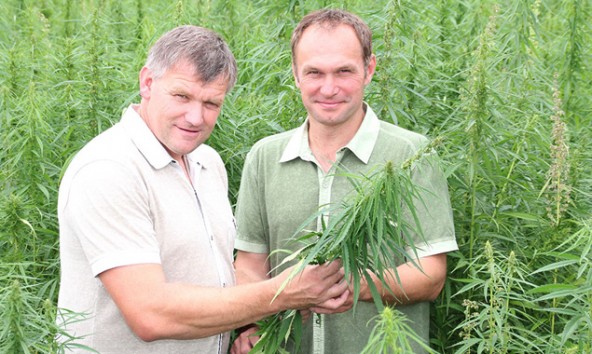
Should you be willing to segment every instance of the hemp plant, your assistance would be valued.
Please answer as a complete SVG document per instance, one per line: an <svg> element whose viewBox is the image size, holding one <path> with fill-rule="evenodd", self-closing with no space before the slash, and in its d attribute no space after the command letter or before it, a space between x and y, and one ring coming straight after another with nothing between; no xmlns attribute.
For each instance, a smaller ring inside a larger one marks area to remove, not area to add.
<svg viewBox="0 0 592 354"><path fill-rule="evenodd" d="M354 309L359 298L361 281L366 280L378 311L383 311L385 307L371 275L376 276L385 288L391 291L386 280L390 277L400 282L396 267L405 260L417 259L416 244L424 241L418 211L419 207L425 207L422 195L429 192L413 182L413 173L417 164L434 163L434 145L440 141L434 141L398 167L391 160L376 168L366 175L344 174L352 183L354 192L341 203L320 210L309 218L303 225L308 225L319 218L323 221L321 230L298 233L291 240L303 245L299 250L284 259L283 264L298 259L298 264L278 292L308 264L319 264L341 259L346 278L353 289ZM285 310L258 322L260 339L251 351L255 353L285 353L284 346L292 342L297 353L302 333L302 318L299 310ZM380 336L381 327L377 327L375 338L391 338L391 336ZM397 340L406 340L403 332ZM419 264L411 261L417 268L421 269ZM331 216L325 219L327 212Z"/></svg>
<svg viewBox="0 0 592 354"><path fill-rule="evenodd" d="M383 354L392 353L397 354L410 353L414 353L410 340L416 343L428 353L437 353L427 345L413 330L408 323L408 318L401 312L392 307L386 306L378 316L377 322L371 333L370 337L366 346L360 354Z"/></svg>

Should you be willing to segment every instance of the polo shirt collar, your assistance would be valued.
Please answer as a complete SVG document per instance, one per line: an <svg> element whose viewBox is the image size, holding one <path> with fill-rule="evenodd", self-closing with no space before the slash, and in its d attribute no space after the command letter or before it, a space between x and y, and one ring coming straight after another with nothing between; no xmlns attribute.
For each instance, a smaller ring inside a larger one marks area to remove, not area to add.
<svg viewBox="0 0 592 354"><path fill-rule="evenodd" d="M158 140L138 113L135 108L139 108L139 105L130 105L124 112L121 121L127 133L140 152L152 167L156 169L162 169L174 161L174 160ZM200 164L202 167L204 162L199 160L197 155L192 152L186 156L190 165Z"/></svg>
<svg viewBox="0 0 592 354"><path fill-rule="evenodd" d="M376 143L378 137L380 126L380 122L370 106L364 103L366 113L360 127L354 136L345 147L354 153L357 158L364 163L367 164ZM308 128L309 118L305 122L295 130L281 156L280 162L286 162L298 158L308 161L312 161L313 159L308 140Z"/></svg>

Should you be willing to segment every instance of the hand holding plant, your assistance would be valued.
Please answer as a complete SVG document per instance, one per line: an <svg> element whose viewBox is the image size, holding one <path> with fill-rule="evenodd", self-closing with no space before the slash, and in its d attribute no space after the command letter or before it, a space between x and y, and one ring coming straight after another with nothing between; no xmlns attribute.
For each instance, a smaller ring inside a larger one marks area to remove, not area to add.
<svg viewBox="0 0 592 354"><path fill-rule="evenodd" d="M273 301L281 301L282 307L298 309L304 309L314 306L321 305L328 308L336 308L342 305L348 294L348 285L344 278L344 272L338 259L327 263L309 265L300 269L300 264L285 270L273 279L278 283L278 291ZM297 270L298 274L294 274Z"/></svg>

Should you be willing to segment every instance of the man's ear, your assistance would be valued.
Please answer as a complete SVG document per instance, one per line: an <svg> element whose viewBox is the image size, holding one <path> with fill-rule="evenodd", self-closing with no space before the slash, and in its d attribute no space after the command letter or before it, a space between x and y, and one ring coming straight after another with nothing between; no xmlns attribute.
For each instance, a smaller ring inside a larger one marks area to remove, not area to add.
<svg viewBox="0 0 592 354"><path fill-rule="evenodd" d="M373 53L370 58L369 63L366 69L365 85L368 85L371 81L376 68L376 57Z"/></svg>
<svg viewBox="0 0 592 354"><path fill-rule="evenodd" d="M300 89L300 83L297 74L297 69L294 63L292 65L292 73L295 81L296 87Z"/></svg>
<svg viewBox="0 0 592 354"><path fill-rule="evenodd" d="M153 76L152 72L148 67L144 66L141 70L139 75L140 95L143 99L150 98L151 89L151 87L153 80Z"/></svg>

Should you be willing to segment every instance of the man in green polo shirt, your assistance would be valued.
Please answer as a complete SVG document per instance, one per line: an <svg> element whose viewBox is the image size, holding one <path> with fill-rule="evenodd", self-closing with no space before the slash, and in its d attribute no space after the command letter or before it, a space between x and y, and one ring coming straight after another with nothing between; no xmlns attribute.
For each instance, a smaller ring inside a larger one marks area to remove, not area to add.
<svg viewBox="0 0 592 354"><path fill-rule="evenodd" d="M372 54L370 29L358 16L340 10L320 10L305 16L295 29L292 38L292 67L294 77L308 115L303 125L293 130L263 139L254 145L245 162L236 212L238 231L235 247L238 251L235 263L238 284L264 280L284 268L278 268L286 254L275 250L296 249L288 241L308 218L325 205L338 203L354 189L349 180L338 172L344 170L353 173L367 173L380 164L391 161L397 166L412 156L429 142L424 136L379 120L373 111L363 100L365 87L370 83L376 67L376 57ZM415 245L421 270L410 262L396 266L399 280L391 279L389 292L376 277L375 284L386 303L393 304L409 318L412 329L427 343L429 334L429 303L439 295L446 278L446 253L457 249L446 180L436 166L424 164L413 170L413 179L425 192L424 206L417 209L425 241ZM359 353L366 344L373 326L368 322L378 314L367 283L360 283L360 300L354 313L352 298L338 309L314 308L321 316L310 316L305 325L301 350L306 353ZM257 328L251 328L243 332L232 348L232 353L246 353L259 338L252 335ZM414 353L424 352L420 346L415 346Z"/></svg>

